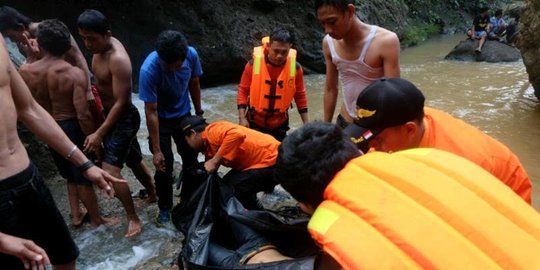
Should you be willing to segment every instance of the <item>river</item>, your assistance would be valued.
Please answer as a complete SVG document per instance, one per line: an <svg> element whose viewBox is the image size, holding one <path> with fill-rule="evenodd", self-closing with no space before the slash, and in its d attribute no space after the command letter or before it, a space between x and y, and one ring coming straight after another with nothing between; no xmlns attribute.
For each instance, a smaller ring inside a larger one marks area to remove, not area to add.
<svg viewBox="0 0 540 270"><path fill-rule="evenodd" d="M474 125L509 146L518 156L524 165L533 181L533 205L540 210L540 203L538 190L540 175L540 155L536 154L535 149L540 149L540 105L539 104L528 81L524 65L521 61L512 63L475 63L447 61L443 58L464 36L442 36L431 39L420 46L403 50L401 54L401 64L402 76L416 84L426 95L427 105L443 110ZM81 256L78 262L79 269L166 269L179 248L179 242L182 237L172 228L158 229L151 223L156 206L137 208L144 222L143 235L127 240L122 237L125 224L108 230L101 228L92 231L87 226L80 230L74 230L74 236L81 249ZM203 108L209 121L224 119L237 122L236 99L236 85L231 84L213 88L203 89L202 94ZM322 120L322 101L325 75L308 75L305 79L308 95L310 120ZM148 155L146 124L143 117L139 138L144 152ZM302 125L295 108L291 112L291 125L293 129ZM124 217L119 203L115 202L116 208L109 207L105 214L112 213ZM142 102L134 95L134 100L142 115L144 110ZM130 180L130 185L138 184ZM136 191L140 186L131 188Z"/></svg>
<svg viewBox="0 0 540 270"><path fill-rule="evenodd" d="M506 144L520 159L533 181L533 205L540 210L540 203L538 186L540 185L540 156L533 149L540 149L540 105L529 82L523 62L501 63L467 62L449 61L443 59L459 41L464 40L464 34L454 36L442 36L431 39L419 46L405 49L401 53L401 76L417 85L425 95L427 105L447 112L473 125ZM203 107L206 112L205 116L211 120L222 119L237 121L235 84L203 90ZM310 120L322 120L323 108L322 101L325 75L309 75L304 79L308 93L309 113ZM301 126L301 121L294 108L291 112L292 128Z"/></svg>

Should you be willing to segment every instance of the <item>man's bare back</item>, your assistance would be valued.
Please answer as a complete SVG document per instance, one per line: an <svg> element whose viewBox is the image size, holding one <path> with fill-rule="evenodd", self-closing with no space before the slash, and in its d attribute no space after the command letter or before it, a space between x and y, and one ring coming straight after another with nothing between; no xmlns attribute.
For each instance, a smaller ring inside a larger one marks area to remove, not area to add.
<svg viewBox="0 0 540 270"><path fill-rule="evenodd" d="M45 57L35 62L22 66L20 70L21 75L29 87L32 94L35 98L51 115L55 120L60 121L74 119L79 119L81 126L89 132L93 132L93 120L88 108L88 104L86 101L86 76L82 70L72 65L60 58L49 57Z"/></svg>

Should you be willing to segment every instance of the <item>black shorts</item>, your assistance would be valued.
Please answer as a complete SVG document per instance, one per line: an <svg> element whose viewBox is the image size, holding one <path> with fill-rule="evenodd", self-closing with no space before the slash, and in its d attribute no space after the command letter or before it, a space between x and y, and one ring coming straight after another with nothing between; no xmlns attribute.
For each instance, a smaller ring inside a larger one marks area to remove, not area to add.
<svg viewBox="0 0 540 270"><path fill-rule="evenodd" d="M128 152L132 143L135 138L140 126L141 119L137 108L131 103L122 114L113 127L105 137L103 144L104 144L105 155L103 161L121 169L126 160Z"/></svg>
<svg viewBox="0 0 540 270"><path fill-rule="evenodd" d="M143 159L141 148L137 138L134 138L131 145L127 155L125 163L129 168L133 168L140 164Z"/></svg>
<svg viewBox="0 0 540 270"><path fill-rule="evenodd" d="M31 163L28 168L17 174L6 179L0 181L0 232L25 239L30 239L45 250L50 260L53 265L60 265L69 263L75 260L79 256L79 251L71 236L67 226L54 201L48 189L43 182L36 167ZM22 262L16 257L0 253L0 268L5 269L23 269Z"/></svg>
<svg viewBox="0 0 540 270"><path fill-rule="evenodd" d="M53 149L49 148L55 163L60 174L69 183L74 183L78 185L85 185L89 186L93 184L88 180L81 174L79 169L63 156L62 156L55 151ZM66 134L72 142L73 142L77 145L79 149L83 149L84 141L86 137L82 131L79 124L78 120L75 119L71 120L57 121L58 124Z"/></svg>

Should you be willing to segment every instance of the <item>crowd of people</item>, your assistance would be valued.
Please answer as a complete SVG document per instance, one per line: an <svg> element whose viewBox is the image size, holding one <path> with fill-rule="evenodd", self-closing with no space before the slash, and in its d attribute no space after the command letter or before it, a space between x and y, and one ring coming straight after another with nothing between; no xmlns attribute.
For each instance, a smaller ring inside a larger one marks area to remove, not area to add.
<svg viewBox="0 0 540 270"><path fill-rule="evenodd" d="M475 16L472 26L467 32L468 37L474 40L479 40L478 46L475 50L476 53L481 53L483 46L487 40L495 40L507 44L511 46L515 46L519 31L519 23L520 15L518 14L512 15L512 19L508 22L505 21L503 17L503 9L497 9L492 17L489 16L489 8L484 7L479 10L479 14Z"/></svg>
<svg viewBox="0 0 540 270"><path fill-rule="evenodd" d="M332 211L323 201L343 202L334 196L347 198L346 189L330 196L327 187L334 185L345 175L355 175L357 171L348 162L362 164L362 158L376 152L392 153L415 148L433 148L450 152L490 172L488 185L505 185L516 194L498 204L531 208L531 181L517 157L506 146L472 126L441 111L423 106L426 98L412 82L400 78L400 44L397 35L390 30L360 21L353 0L316 0L315 13L326 34L322 41L322 49L326 63L326 80L323 99L324 113L322 122L309 122L308 103L301 65L297 61L293 32L278 26L255 47L239 81L237 99L238 123L220 120L209 124L203 116L200 81L203 71L198 53L178 30L165 30L158 35L154 50L146 58L139 71L139 97L143 102L155 174L153 178L142 160L141 150L136 137L142 119L131 99L133 90L131 61L127 49L113 35L107 17L98 10L85 10L77 19L78 36L92 55L90 67L65 24L55 19L34 22L13 8L6 6L0 7L0 31L3 36L0 47L0 100L5 117L1 119L0 183L0 264L7 269L42 269L50 263L56 269L74 269L79 251L38 172L29 159L17 134L16 121L21 121L51 148L51 153L62 177L66 179L72 222L77 227L88 214L93 227L117 224L118 218L101 216L93 184L118 198L125 209L127 221L126 237L134 237L141 232L142 225L134 206L130 188L120 172L126 163L148 191L148 203L157 202L156 226L163 226L170 222L173 205L173 139L181 158L183 177L197 173L199 152L205 156L204 168L210 175L223 166L229 168L222 181L234 189L234 195L247 210L263 210L257 199L257 192L272 192L279 183L298 201L300 209L313 216L309 231L324 250L344 269L356 269L357 255L345 237L326 234L332 225L327 218ZM245 247L222 267L289 259L274 249L260 248L270 243L251 239L254 245ZM485 9L474 23L470 37L480 39L479 52L486 38L508 31L499 11L490 22ZM289 109L294 101L304 125L289 135ZM340 85L343 101L333 125ZM459 200L460 194L451 194L450 199ZM363 239L356 239L355 245L362 245ZM328 223L326 230L320 230L323 223ZM361 213L352 211L352 215L362 217ZM488 200L478 194L478 200Z"/></svg>

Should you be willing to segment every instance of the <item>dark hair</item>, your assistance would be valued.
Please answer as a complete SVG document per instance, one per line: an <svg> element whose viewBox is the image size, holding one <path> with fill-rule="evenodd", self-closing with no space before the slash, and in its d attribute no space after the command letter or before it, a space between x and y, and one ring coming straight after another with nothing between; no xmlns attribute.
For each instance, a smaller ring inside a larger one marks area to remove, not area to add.
<svg viewBox="0 0 540 270"><path fill-rule="evenodd" d="M321 6L326 5L334 6L337 9L342 12L345 12L346 9L349 4L353 4L353 5L357 2L354 0L316 0L315 3L315 9L316 13L317 11Z"/></svg>
<svg viewBox="0 0 540 270"><path fill-rule="evenodd" d="M340 127L330 123L316 122L311 122L296 130L285 138L279 148L278 158L275 166L274 175L276 181L298 201L316 208L323 200L323 193L327 186L338 172L352 159L361 155L356 146L343 133Z"/></svg>
<svg viewBox="0 0 540 270"><path fill-rule="evenodd" d="M503 14L503 13L502 9L497 9L495 12L495 17L502 16Z"/></svg>
<svg viewBox="0 0 540 270"><path fill-rule="evenodd" d="M270 36L270 44L274 41L290 43L291 45L294 43L295 39L294 35L288 30L282 27L276 27L272 32Z"/></svg>
<svg viewBox="0 0 540 270"><path fill-rule="evenodd" d="M479 10L479 12L480 14L485 12L489 10L489 8L487 7L481 7Z"/></svg>
<svg viewBox="0 0 540 270"><path fill-rule="evenodd" d="M181 61L185 60L187 54L188 48L187 41L182 33L172 30L165 30L159 34L156 43L156 50L159 57L168 64L172 64L179 60Z"/></svg>
<svg viewBox="0 0 540 270"><path fill-rule="evenodd" d="M9 6L2 6L0 9L0 33L9 30L22 30L21 27L28 28L31 22L31 19L27 17L22 14L17 10Z"/></svg>
<svg viewBox="0 0 540 270"><path fill-rule="evenodd" d="M37 31L37 41L40 47L51 54L58 57L62 56L66 52L71 48L71 36L69 31L66 25L62 22L55 19L51 19L40 22Z"/></svg>
<svg viewBox="0 0 540 270"><path fill-rule="evenodd" d="M184 136L188 136L191 132L192 130L198 133L199 133L205 130L205 129L208 125L205 118L204 118L200 116L195 115L191 116L187 116L180 122L180 126L182 130Z"/></svg>
<svg viewBox="0 0 540 270"><path fill-rule="evenodd" d="M99 11L91 9L87 9L78 17L77 24L78 28L84 30L95 32L103 35L110 31L110 25L107 19L104 14Z"/></svg>

